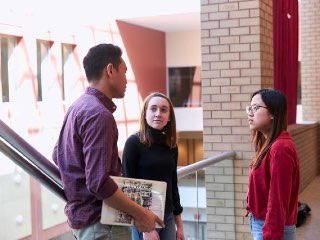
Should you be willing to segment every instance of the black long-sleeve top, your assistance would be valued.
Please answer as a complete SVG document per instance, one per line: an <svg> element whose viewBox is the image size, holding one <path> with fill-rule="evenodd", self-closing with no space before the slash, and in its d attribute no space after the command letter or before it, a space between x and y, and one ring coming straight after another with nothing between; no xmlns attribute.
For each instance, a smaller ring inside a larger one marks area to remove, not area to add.
<svg viewBox="0 0 320 240"><path fill-rule="evenodd" d="M178 147L170 148L164 144L163 133L160 130L152 129L152 135L154 142L149 148L140 142L139 133L131 135L126 141L122 157L122 168L123 176L127 177L150 180L165 181L167 184L165 213L173 212L174 215L178 215L182 213L183 209L180 203L180 198L177 183L177 171Z"/></svg>

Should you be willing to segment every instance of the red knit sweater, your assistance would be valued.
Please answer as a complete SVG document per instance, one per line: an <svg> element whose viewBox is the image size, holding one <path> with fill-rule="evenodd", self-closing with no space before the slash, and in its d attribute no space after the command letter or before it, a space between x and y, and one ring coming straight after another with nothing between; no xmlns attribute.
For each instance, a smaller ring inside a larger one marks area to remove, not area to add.
<svg viewBox="0 0 320 240"><path fill-rule="evenodd" d="M250 169L247 199L247 210L251 212L256 219L266 220L263 228L263 240L281 240L282 238L285 225L292 225L296 224L298 207L298 197L300 177L299 172L299 161L292 138L288 132L282 132L273 144L262 161L260 166L256 169Z"/></svg>

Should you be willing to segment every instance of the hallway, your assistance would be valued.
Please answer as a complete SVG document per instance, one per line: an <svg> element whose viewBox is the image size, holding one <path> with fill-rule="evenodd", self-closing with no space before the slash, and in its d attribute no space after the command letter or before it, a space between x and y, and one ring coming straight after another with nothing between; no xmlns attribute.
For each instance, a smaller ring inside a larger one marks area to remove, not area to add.
<svg viewBox="0 0 320 240"><path fill-rule="evenodd" d="M307 203L311 209L310 215L307 218L307 219L304 224L297 228L297 240L313 240L320 239L320 176L317 176L302 193L300 193L299 197L299 201L305 203Z"/></svg>

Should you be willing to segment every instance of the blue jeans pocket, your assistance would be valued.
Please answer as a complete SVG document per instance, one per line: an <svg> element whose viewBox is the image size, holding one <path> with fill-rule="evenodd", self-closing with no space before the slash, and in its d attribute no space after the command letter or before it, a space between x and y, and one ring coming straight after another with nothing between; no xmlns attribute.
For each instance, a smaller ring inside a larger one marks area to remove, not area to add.
<svg viewBox="0 0 320 240"><path fill-rule="evenodd" d="M260 220L256 219L250 213L250 225L251 235L252 235L254 240L262 240L262 231L264 223L264 220Z"/></svg>

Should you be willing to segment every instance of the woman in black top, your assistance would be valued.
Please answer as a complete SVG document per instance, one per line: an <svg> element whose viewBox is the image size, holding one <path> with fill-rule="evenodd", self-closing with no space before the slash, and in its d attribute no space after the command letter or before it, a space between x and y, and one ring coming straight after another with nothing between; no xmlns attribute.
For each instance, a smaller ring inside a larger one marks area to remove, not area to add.
<svg viewBox="0 0 320 240"><path fill-rule="evenodd" d="M176 122L172 103L165 95L157 92L151 94L145 99L143 109L141 113L140 124L140 130L128 138L125 144L122 157L122 163L123 175L126 177L161 181L165 181L167 186L165 212L164 221L166 227L146 234L139 233L133 226L132 235L132 240L142 240L144 235L145 239L178 240L184 240L183 227L181 215L183 209L180 203L180 198L177 183L177 167L178 151L176 139Z"/></svg>

